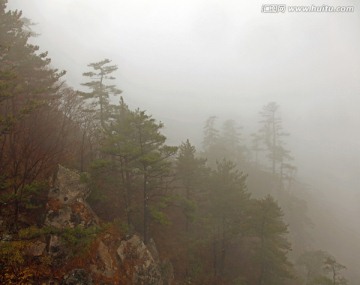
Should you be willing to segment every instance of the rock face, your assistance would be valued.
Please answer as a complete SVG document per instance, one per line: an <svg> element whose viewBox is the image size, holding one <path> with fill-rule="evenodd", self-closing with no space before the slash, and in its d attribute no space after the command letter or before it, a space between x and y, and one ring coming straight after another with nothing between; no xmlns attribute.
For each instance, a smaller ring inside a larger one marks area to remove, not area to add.
<svg viewBox="0 0 360 285"><path fill-rule="evenodd" d="M43 242L39 240L33 242L28 246L26 250L26 254L29 256L38 257L43 255L46 248L46 243Z"/></svg>
<svg viewBox="0 0 360 285"><path fill-rule="evenodd" d="M125 272L130 278L133 284L142 285L154 284L152 285L163 285L163 282L160 268L159 263L155 261L154 257L149 250L138 236L134 235L130 239L121 241L121 243L117 251L122 263L124 264L128 263L132 263L134 265L130 269Z"/></svg>
<svg viewBox="0 0 360 285"><path fill-rule="evenodd" d="M94 225L98 225L99 222L97 217L89 206L85 201L89 193L87 186L81 182L80 175L59 165L58 173L53 187L49 193L49 199L47 205L47 213L45 223L45 225L57 228L66 228L68 227L73 228L80 225L86 227Z"/></svg>
<svg viewBox="0 0 360 285"><path fill-rule="evenodd" d="M88 258L82 261L82 266L71 267L71 249L67 248L60 235L53 234L47 239L47 243L36 241L29 249L29 254L33 256L49 255L54 261L53 266L61 268L69 268L56 282L48 280L45 284L78 285L106 284L131 285L169 285L173 283L173 276L166 270L162 272L163 265L160 261L154 241L151 241L147 247L138 235L134 235L126 239L122 236L114 232L108 232L104 234L99 234L91 246L91 251L87 253ZM86 229L92 226L100 226L99 220L85 200L89 193L88 189L85 184L81 182L80 175L59 165L57 177L54 183L54 188L50 191L45 222L46 226L62 230L72 229L80 227Z"/></svg>
<svg viewBox="0 0 360 285"><path fill-rule="evenodd" d="M85 270L81 269L75 269L65 275L61 285L91 285L93 284L91 276Z"/></svg>

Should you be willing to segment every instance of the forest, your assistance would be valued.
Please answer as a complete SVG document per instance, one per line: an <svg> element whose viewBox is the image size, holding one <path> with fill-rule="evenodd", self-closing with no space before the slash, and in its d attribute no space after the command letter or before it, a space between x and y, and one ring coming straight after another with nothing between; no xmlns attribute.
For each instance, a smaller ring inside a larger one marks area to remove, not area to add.
<svg viewBox="0 0 360 285"><path fill-rule="evenodd" d="M56 230L44 224L50 188L60 165L77 172L90 189L87 201L101 221L97 228L80 228L59 234L66 237L76 256L84 263L91 244L102 231L112 229L123 237L138 234L146 245L154 241L161 259L169 259L174 269L174 284L295 285L338 285L349 284L345 277L346 267L330 252L312 246L309 232L312 222L307 211L307 203L301 195L307 186L296 177L298 167L287 141L290 135L283 125L280 105L273 101L264 103L257 116L257 127L249 137L243 132L241 123L230 119L224 120L214 115L207 118L203 125L202 146L196 146L185 136L180 145L169 145L163 131L164 124L152 116L149 111L128 107L126 94L116 82L117 63L110 59L95 59L82 74L81 91L70 87L64 79L65 71L61 71L52 65L49 54L30 42L35 35L30 20L20 11L7 9L7 0L0 0L0 269L0 284L40 284L47 275L57 270L57 265L49 258L37 259L26 255L26 246L36 236L48 236Z"/></svg>

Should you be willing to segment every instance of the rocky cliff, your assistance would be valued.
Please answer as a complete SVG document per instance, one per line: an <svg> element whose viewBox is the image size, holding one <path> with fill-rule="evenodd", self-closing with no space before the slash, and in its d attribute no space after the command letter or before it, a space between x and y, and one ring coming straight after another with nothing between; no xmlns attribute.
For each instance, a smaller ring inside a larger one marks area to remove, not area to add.
<svg viewBox="0 0 360 285"><path fill-rule="evenodd" d="M37 282L30 284L55 284L72 285L111 284L128 285L132 284L141 285L165 285L173 283L173 277L171 263L161 263L153 240L146 246L138 235L125 235L110 225L103 225L91 208L86 202L86 198L89 193L88 187L81 180L79 174L63 167L59 166L57 177L52 188L49 193L44 227L38 230L44 233L28 242L26 248L26 256L46 267L48 273L36 278Z"/></svg>

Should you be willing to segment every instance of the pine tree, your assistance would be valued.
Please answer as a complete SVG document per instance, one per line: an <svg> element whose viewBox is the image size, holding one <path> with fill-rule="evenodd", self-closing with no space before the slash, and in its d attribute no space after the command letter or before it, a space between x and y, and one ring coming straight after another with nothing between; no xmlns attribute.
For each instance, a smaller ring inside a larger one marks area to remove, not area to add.
<svg viewBox="0 0 360 285"><path fill-rule="evenodd" d="M45 173L50 173L64 148L65 129L58 106L58 91L61 85L59 80L64 73L50 67L50 60L45 52L40 54L39 47L28 43L32 33L28 30L22 17L22 13L18 11L6 11L7 1L0 0L0 57L1 61L0 72L0 169L1 176L0 181L3 189L6 206L12 205L13 209L11 228L17 231L19 214L23 205L25 192L36 179L45 178ZM60 126L54 125L57 119L62 120Z"/></svg>
<svg viewBox="0 0 360 285"><path fill-rule="evenodd" d="M162 211L157 207L154 196L163 197L168 189L168 182L172 175L171 164L170 158L175 155L177 151L177 147L173 147L165 145L166 137L159 132L163 127L163 123L158 123L150 116L143 111L137 109L134 114L134 119L131 126L134 128L134 146L135 152L139 154L136 162L139 166L139 171L142 178L142 185L141 189L143 194L143 235L145 244L149 241L149 230L151 219L154 218L161 222L165 220Z"/></svg>
<svg viewBox="0 0 360 285"><path fill-rule="evenodd" d="M249 231L251 232L254 239L254 250L255 254L254 259L254 264L258 270L257 285L282 285L287 279L292 278L292 266L287 257L287 253L291 250L290 244L286 238L286 234L288 233L287 226L282 220L283 214L280 208L271 196L268 196L262 199L254 201L254 205L249 224Z"/></svg>
<svg viewBox="0 0 360 285"><path fill-rule="evenodd" d="M246 192L246 175L238 171L235 164L230 161L224 160L221 162L217 162L217 168L213 173L211 179L210 191L211 203L210 209L211 213L211 219L213 227L213 245L214 273L215 277L224 277L224 270L226 267L226 258L229 248L229 246L233 238L242 233L247 218L247 207L248 209L250 195Z"/></svg>
<svg viewBox="0 0 360 285"><path fill-rule="evenodd" d="M205 152L210 150L209 149L214 145L218 143L217 142L219 138L219 132L216 128L215 126L216 120L216 116L212 116L208 118L205 123L204 130L203 148Z"/></svg>
<svg viewBox="0 0 360 285"><path fill-rule="evenodd" d="M341 275L341 271L347 268L343 265L337 262L334 257L330 256L329 256L325 259L324 264L324 269L330 276L331 284L334 285L345 285L348 283L346 279L342 276Z"/></svg>
<svg viewBox="0 0 360 285"><path fill-rule="evenodd" d="M223 153L222 147L220 143L220 136L219 132L216 127L216 116L211 116L206 120L205 125L203 131L203 155L207 160L207 165L212 168L216 168L216 161L219 160L219 154L221 157L221 153Z"/></svg>
<svg viewBox="0 0 360 285"><path fill-rule="evenodd" d="M304 279L305 283L305 285L309 285L314 284L315 280L322 276L324 272L324 262L328 256L328 253L325 252L320 250L315 250L317 251L307 251L302 254L298 259L297 264L305 269Z"/></svg>
<svg viewBox="0 0 360 285"><path fill-rule="evenodd" d="M128 226L132 228L132 220L131 216L133 211L132 199L134 188L133 184L136 177L135 170L136 166L136 160L140 155L138 150L135 146L135 130L133 126L135 118L135 112L131 111L125 103L122 97L120 99L120 105L113 107L111 123L108 124L106 132L103 133L100 142L100 148L101 158L93 162L93 176L96 187L93 192L99 192L98 187L103 194L95 198L96 195L91 196L96 200L102 200L107 204L106 211L104 215L108 218L113 217L113 218L121 216L119 209L124 210L124 214L127 221ZM104 186L100 186L105 178L108 183ZM103 197L103 199L98 198Z"/></svg>
<svg viewBox="0 0 360 285"><path fill-rule="evenodd" d="M111 117L111 106L110 102L111 96L115 96L121 94L122 91L115 86L116 85L106 84L106 81L113 80L116 78L112 75L118 68L116 65L109 65L112 61L108 59L105 59L99 62L91 63L87 66L94 70L87 72L83 73L83 76L91 78L89 79L91 80L81 85L88 87L92 91L88 93L81 92L80 94L85 97L84 98L93 100L89 101L99 109L99 119L100 125L104 130L107 129L107 125L106 121Z"/></svg>
<svg viewBox="0 0 360 285"><path fill-rule="evenodd" d="M238 165L236 166L244 165L246 158L246 152L247 152L246 148L242 143L242 139L240 131L241 127L237 126L236 122L233 120L227 120L223 123L222 130L220 140L223 147L224 152L222 155L221 159L225 158L226 159L234 161Z"/></svg>
<svg viewBox="0 0 360 285"><path fill-rule="evenodd" d="M285 162L291 159L290 152L286 149L284 145L283 138L289 134L285 132L284 133L282 125L282 121L279 115L279 108L278 104L274 102L271 102L264 106L260 114L262 118L261 122L261 127L258 134L255 138L261 137L264 145L265 145L268 151L268 156L270 160L272 173L273 175L278 174L282 180L283 172L283 167Z"/></svg>
<svg viewBox="0 0 360 285"><path fill-rule="evenodd" d="M176 170L177 176L181 181L185 191L184 209L184 213L186 218L186 231L188 231L190 223L193 219L193 215L195 210L196 194L201 186L202 179L207 171L206 166L205 168L206 159L200 158L196 158L196 149L188 140L180 145L178 154L176 162Z"/></svg>

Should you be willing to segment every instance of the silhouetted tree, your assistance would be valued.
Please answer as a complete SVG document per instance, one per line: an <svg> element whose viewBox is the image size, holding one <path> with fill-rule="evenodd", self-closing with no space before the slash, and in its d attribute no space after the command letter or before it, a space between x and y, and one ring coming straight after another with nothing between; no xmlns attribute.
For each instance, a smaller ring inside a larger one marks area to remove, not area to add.
<svg viewBox="0 0 360 285"><path fill-rule="evenodd" d="M331 284L334 285L345 285L347 284L347 280L342 276L341 275L341 271L347 268L343 265L337 262L334 257L330 256L329 256L325 259L324 264L324 269L330 276Z"/></svg>
<svg viewBox="0 0 360 285"><path fill-rule="evenodd" d="M268 156L271 162L272 175L278 174L282 179L283 171L283 165L285 161L291 159L290 153L284 146L283 138L289 134L283 131L282 123L281 119L279 115L279 108L278 104L274 102L271 102L265 105L260 113L262 120L260 121L261 127L258 133L255 137L257 142L260 137L263 143L266 147L268 152Z"/></svg>
<svg viewBox="0 0 360 285"><path fill-rule="evenodd" d="M106 81L113 80L116 78L112 74L118 69L116 65L108 65L112 62L108 58L96 63L90 63L88 66L93 70L88 72L83 73L83 76L91 78L89 79L91 80L81 85L88 87L92 91L89 93L85 93L83 92L79 93L85 97L83 98L92 99L89 103L95 105L99 110L99 122L103 129L106 129L105 121L111 116L110 107L110 97L121 94L122 91L113 85L106 84Z"/></svg>
<svg viewBox="0 0 360 285"><path fill-rule="evenodd" d="M13 212L11 226L13 230L17 230L18 220L24 197L24 191L30 189L28 186L41 177L46 177L45 173L51 172L64 147L65 132L64 125L66 120L58 111L58 91L61 85L59 79L64 73L50 67L50 60L46 53L38 53L39 47L28 43L31 33L24 25L21 12L17 11L6 11L6 1L2 0L0 4L0 55L1 61L0 74L0 170L2 183L6 198L6 203L13 206ZM59 119L63 121L59 127L53 124Z"/></svg>
<svg viewBox="0 0 360 285"><path fill-rule="evenodd" d="M213 247L214 269L214 276L224 277L225 262L228 251L230 248L230 244L234 237L241 234L247 221L247 207L248 209L250 195L246 192L246 175L236 170L236 165L230 161L224 160L221 162L217 162L217 167L211 178L210 194L211 200L210 212L213 229Z"/></svg>
<svg viewBox="0 0 360 285"><path fill-rule="evenodd" d="M287 257L287 253L291 250L290 244L287 240L286 235L288 233L287 226L283 220L283 214L280 208L271 196L268 196L259 200L255 200L249 224L249 229L255 239L254 240L254 263L258 270L257 285L279 285L284 284L286 280L292 277L292 266Z"/></svg>
<svg viewBox="0 0 360 285"><path fill-rule="evenodd" d="M185 191L184 210L185 215L186 219L186 231L188 231L190 223L193 219L195 209L196 199L196 192L199 192L199 188L201 187L202 180L206 171L205 162L206 164L206 159L196 157L196 149L188 140L180 145L178 154L176 162L176 169L177 177L180 179Z"/></svg>
<svg viewBox="0 0 360 285"><path fill-rule="evenodd" d="M298 258L297 263L299 265L305 269L305 275L304 277L305 281L305 285L309 285L314 284L315 280L324 274L324 262L328 256L328 252L327 254L326 252L319 250L315 251L309 251L305 252Z"/></svg>
<svg viewBox="0 0 360 285"><path fill-rule="evenodd" d="M137 162L142 179L143 207L143 234L145 243L149 242L149 231L150 219L154 218L159 220L163 219L162 213L158 209L155 204L150 202L157 196L161 196L167 189L168 178L172 176L171 162L169 158L175 155L178 148L165 145L166 137L159 132L163 127L163 123L157 123L151 116L147 115L144 111L136 110L134 114L134 119L131 126L134 128L134 142L133 146L138 154Z"/></svg>

